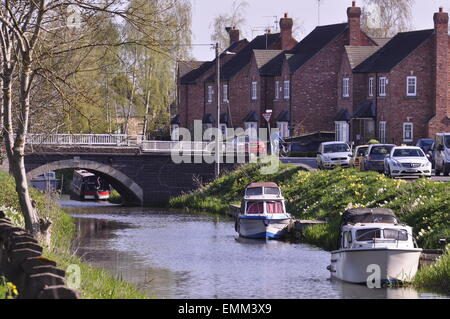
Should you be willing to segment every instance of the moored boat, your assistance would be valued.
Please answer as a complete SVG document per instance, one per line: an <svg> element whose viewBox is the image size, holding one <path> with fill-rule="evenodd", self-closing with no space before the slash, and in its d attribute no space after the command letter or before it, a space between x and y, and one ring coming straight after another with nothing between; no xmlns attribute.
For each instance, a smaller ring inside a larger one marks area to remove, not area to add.
<svg viewBox="0 0 450 319"><path fill-rule="evenodd" d="M343 215L341 220L339 241L338 245L339 249L331 252L331 264L328 268L332 277L351 283L377 283L393 283L410 282L416 274L422 249L418 248L412 233L412 227L399 223L394 213L389 209L378 208L370 209L363 208L347 210Z"/></svg>
<svg viewBox="0 0 450 319"><path fill-rule="evenodd" d="M245 194L241 204L241 209L239 213L236 217L235 229L241 237L259 239L281 239L284 235L293 218L286 212L285 205L285 200L282 195L279 186L275 183L253 183L246 186Z"/></svg>

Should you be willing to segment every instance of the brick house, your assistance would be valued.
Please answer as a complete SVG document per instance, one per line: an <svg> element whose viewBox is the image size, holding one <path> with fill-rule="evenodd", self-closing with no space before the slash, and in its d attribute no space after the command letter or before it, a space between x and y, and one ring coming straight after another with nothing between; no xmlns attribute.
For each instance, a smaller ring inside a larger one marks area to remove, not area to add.
<svg viewBox="0 0 450 319"><path fill-rule="evenodd" d="M384 142L405 143L410 144L423 137L432 137L437 131L450 131L450 38L448 34L448 14L441 9L434 15L435 29L400 33L391 39L370 38L361 29L361 9L354 3L347 10L348 22L317 27L298 43L292 37L292 20L286 16L280 20L281 32L276 34L266 33L248 42L231 33L229 51L236 53L230 56L223 53L224 61L221 65L221 84L223 92L221 100L221 127L225 134L229 127L250 129L267 126L261 114L269 109L273 111L270 126L279 128L283 136L298 135L320 131L335 131L336 139L361 144L375 137ZM176 118L180 125L190 127L194 119L201 120L209 126L216 125L217 101L214 90L216 86L215 61L203 63L179 79L179 114Z"/></svg>
<svg viewBox="0 0 450 319"><path fill-rule="evenodd" d="M448 15L441 10L434 15L435 29L400 33L388 41L380 42L378 48L346 46L339 73L338 86L338 113L335 119L337 140L354 141L358 144L364 143L373 138L386 142L398 144L413 144L418 138L429 137L440 131L448 131L450 127L449 92L448 75L450 68L449 52Z"/></svg>

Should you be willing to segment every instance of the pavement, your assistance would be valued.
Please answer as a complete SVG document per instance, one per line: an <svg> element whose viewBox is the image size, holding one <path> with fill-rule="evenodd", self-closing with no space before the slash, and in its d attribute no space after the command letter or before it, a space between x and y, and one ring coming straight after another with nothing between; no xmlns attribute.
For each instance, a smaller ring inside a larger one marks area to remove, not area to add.
<svg viewBox="0 0 450 319"><path fill-rule="evenodd" d="M287 158L280 158L281 162L285 164L289 164L305 166L309 167L312 171L317 169L316 159L315 158L295 157L289 157ZM446 176L434 176L434 172L433 170L433 175L431 179L434 181L445 182L450 182L450 176L444 177ZM405 178L405 180L409 180L413 181L417 179L417 178L412 177L414 178Z"/></svg>

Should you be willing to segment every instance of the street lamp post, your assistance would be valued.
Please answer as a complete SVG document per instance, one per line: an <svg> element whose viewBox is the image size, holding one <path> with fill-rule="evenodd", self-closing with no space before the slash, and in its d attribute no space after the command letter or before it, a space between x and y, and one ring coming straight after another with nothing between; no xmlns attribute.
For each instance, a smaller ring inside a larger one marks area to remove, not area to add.
<svg viewBox="0 0 450 319"><path fill-rule="evenodd" d="M216 144L216 159L215 176L217 179L220 175L220 139L221 135L220 124L220 64L219 47L219 43L215 43L215 47L217 75L217 123Z"/></svg>

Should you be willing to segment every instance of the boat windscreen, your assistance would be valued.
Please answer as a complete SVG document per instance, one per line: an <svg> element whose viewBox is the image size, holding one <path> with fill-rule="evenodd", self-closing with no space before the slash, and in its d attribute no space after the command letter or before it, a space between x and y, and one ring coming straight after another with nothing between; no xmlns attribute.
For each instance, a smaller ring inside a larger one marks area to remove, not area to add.
<svg viewBox="0 0 450 319"><path fill-rule="evenodd" d="M263 193L263 188L261 187L256 187L254 188L247 188L246 191L246 196L255 196L262 195Z"/></svg>
<svg viewBox="0 0 450 319"><path fill-rule="evenodd" d="M399 230L395 229L384 229L383 232L383 237L386 239L393 239L401 241L407 241L408 239L408 235L407 230L403 229Z"/></svg>
<svg viewBox="0 0 450 319"><path fill-rule="evenodd" d="M356 236L355 240L358 241L369 241L374 239L375 238L381 238L381 230L376 228L372 228L374 229L361 229L356 231Z"/></svg>
<svg viewBox="0 0 450 319"><path fill-rule="evenodd" d="M266 202L266 208L267 214L282 214L284 213L283 206L282 202L274 201L272 202Z"/></svg>
<svg viewBox="0 0 450 319"><path fill-rule="evenodd" d="M247 202L247 214L263 214L264 212L264 202Z"/></svg>
<svg viewBox="0 0 450 319"><path fill-rule="evenodd" d="M280 195L280 191L279 188L273 187L265 187L264 189L264 193L268 195Z"/></svg>

